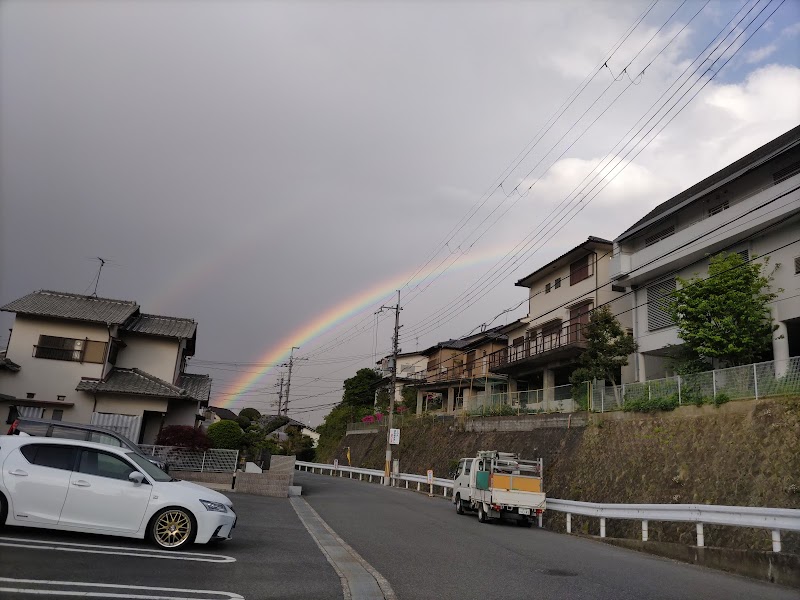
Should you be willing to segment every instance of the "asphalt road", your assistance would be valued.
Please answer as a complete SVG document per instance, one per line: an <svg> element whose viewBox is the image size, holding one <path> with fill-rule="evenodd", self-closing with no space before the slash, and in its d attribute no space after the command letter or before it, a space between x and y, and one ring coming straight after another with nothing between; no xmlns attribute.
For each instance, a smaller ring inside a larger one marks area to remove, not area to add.
<svg viewBox="0 0 800 600"><path fill-rule="evenodd" d="M240 596L250 600L275 599L340 599L344 596L339 578L303 525L288 500L231 494L238 519L232 540L214 544L193 546L179 560L166 558L145 541L113 537L75 534L34 529L6 527L0 530L0 590L12 588L30 590L25 593L0 591L2 600L31 599L31 590L46 590L44 597L60 597L54 591L109 593L142 598L181 597L197 600L228 600Z"/></svg>
<svg viewBox="0 0 800 600"><path fill-rule="evenodd" d="M330 476L296 473L295 484L303 486L303 496L336 533L387 579L399 599L521 599L676 600L680 599L727 600L737 599L798 600L798 591L615 547L588 539L536 529L526 529L504 524L479 524L475 515L458 516L451 502L414 492Z"/></svg>

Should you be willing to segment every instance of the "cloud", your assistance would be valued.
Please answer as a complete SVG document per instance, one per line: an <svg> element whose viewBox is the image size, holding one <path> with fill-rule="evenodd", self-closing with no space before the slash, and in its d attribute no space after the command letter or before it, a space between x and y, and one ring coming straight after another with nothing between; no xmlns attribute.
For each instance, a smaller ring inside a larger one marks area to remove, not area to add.
<svg viewBox="0 0 800 600"><path fill-rule="evenodd" d="M800 35L800 22L798 22L786 27L780 33L781 37L792 37Z"/></svg>
<svg viewBox="0 0 800 600"><path fill-rule="evenodd" d="M777 46L774 44L770 44L770 45L755 49L746 53L744 59L746 63L753 64L761 62L773 54L777 50Z"/></svg>

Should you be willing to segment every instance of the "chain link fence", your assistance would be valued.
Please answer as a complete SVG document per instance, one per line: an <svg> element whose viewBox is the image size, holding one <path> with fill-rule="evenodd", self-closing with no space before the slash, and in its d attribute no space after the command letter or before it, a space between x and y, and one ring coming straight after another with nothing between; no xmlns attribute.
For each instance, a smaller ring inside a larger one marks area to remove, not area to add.
<svg viewBox="0 0 800 600"><path fill-rule="evenodd" d="M800 357L794 357L787 360L765 362L693 374L614 386L592 385L591 409L596 412L619 410L646 402L654 406L659 404L686 405L718 404L732 400L770 397L800 394Z"/></svg>
<svg viewBox="0 0 800 600"><path fill-rule="evenodd" d="M180 447L151 445L138 445L145 455L152 456L168 464L170 469L187 471L210 472L235 472L238 462L239 450L213 449L205 451L198 451Z"/></svg>

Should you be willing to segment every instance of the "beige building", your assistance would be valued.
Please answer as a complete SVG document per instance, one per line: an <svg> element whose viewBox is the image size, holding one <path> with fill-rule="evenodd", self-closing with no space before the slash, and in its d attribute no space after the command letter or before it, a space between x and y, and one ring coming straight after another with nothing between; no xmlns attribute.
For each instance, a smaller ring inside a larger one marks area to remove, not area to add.
<svg viewBox="0 0 800 600"><path fill-rule="evenodd" d="M507 392L507 376L491 372L489 366L489 357L507 346L507 337L497 327L471 336L439 343L420 353L427 358L425 380L417 385L417 413L430 412L456 413L473 410L480 397L493 394Z"/></svg>
<svg viewBox="0 0 800 600"><path fill-rule="evenodd" d="M211 382L210 376L185 373L186 361L195 351L197 325L194 320L141 313L137 302L49 291L37 291L3 306L0 310L16 314L5 355L0 356L0 418L11 419L16 415L95 424L112 428L140 443L152 443L163 425L196 425L209 401Z"/></svg>
<svg viewBox="0 0 800 600"><path fill-rule="evenodd" d="M589 320L590 312L596 307L607 304L625 328L631 328L631 316L625 299L621 298L624 289L609 284L609 273L613 245L612 241L590 236L586 241L520 280L515 285L529 289L529 310L527 316L502 328L500 332L507 336L509 344L489 357L489 367L492 372L509 376L509 392L548 390L567 385L580 355L587 348L583 330ZM620 375L622 381L633 381L633 367L629 364Z"/></svg>

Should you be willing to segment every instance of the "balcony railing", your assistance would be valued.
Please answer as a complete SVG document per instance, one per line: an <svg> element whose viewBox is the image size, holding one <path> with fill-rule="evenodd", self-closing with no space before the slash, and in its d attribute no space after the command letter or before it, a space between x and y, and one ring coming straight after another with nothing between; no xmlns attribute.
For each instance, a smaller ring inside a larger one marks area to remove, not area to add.
<svg viewBox="0 0 800 600"><path fill-rule="evenodd" d="M533 358L558 349L579 346L586 342L584 333L585 323L575 322L576 323L565 322L559 329L547 330L535 337L526 337L523 344L504 348L489 355L489 370L492 371L525 360Z"/></svg>

